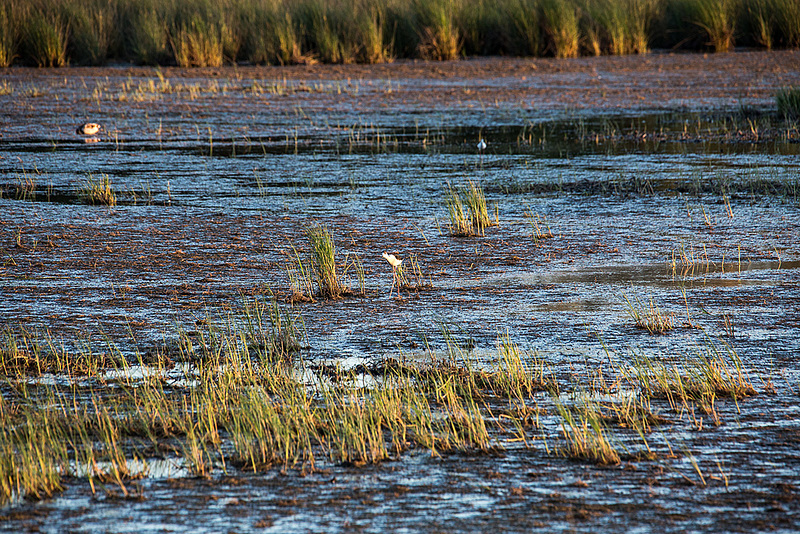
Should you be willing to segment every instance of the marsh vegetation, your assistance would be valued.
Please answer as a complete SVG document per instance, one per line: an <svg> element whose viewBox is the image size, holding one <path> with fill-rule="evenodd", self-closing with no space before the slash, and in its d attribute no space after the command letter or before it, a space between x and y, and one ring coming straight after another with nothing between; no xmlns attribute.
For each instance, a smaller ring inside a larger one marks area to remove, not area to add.
<svg viewBox="0 0 800 534"><path fill-rule="evenodd" d="M355 2L336 0L304 0L300 2L277 0L174 0L166 2L136 0L44 2L40 0L4 1L0 5L0 67L19 62L42 67L60 67L68 64L97 65L123 60L141 64L218 67L226 63L286 64L331 63L383 63L398 58L449 60L478 55L549 56L560 58L607 54L645 54L654 47L726 52L736 45L766 48L795 48L800 46L800 7L792 0L506 0L494 1L436 0L428 3L411 0L366 0Z"/></svg>

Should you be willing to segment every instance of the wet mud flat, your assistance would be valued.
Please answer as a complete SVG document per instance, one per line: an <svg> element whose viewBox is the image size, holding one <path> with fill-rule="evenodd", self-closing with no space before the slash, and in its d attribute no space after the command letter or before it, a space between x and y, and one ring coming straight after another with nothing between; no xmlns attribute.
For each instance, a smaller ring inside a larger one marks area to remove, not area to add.
<svg viewBox="0 0 800 534"><path fill-rule="evenodd" d="M394 65L190 70L124 68L8 71L0 98L4 126L0 144L0 320L3 326L3 411L9 427L38 420L35 411L76 398L70 417L83 421L115 406L119 457L94 422L86 426L98 452L91 472L73 436L57 492L11 496L0 513L4 531L481 531L492 529L560 531L794 531L798 529L800 268L800 136L797 125L775 114L773 96L780 87L800 84L800 54L791 51L556 60L483 59L444 64L403 62ZM322 414L327 386L370 403L369 390L405 377L430 404L431 443L417 421L406 420L407 436L389 423L382 427L386 455L334 448L333 416L290 461L247 462L233 422L241 404L198 393L197 384L214 384L235 396L259 388L283 401L273 376L259 368L250 379L220 378L242 361L234 339L244 339L254 362L308 387L310 407ZM335 240L338 266L352 292L338 299L295 300L296 257L309 260L308 226L327 227ZM190 426L141 429L132 423L137 388L172 406L225 406L195 444L190 438L206 418L190 413ZM479 236L453 236L447 205L448 191L465 189L470 181L483 188L492 222ZM419 277L397 294L384 250L419 265ZM275 344L272 309L292 325L296 345ZM96 142L86 142L73 132L86 119L106 126ZM91 204L87 192L107 180L116 205ZM619 457L600 459L575 445L582 435L590 452L611 447ZM257 302L266 310L255 333L247 328ZM458 402L440 394L456 383Z"/></svg>

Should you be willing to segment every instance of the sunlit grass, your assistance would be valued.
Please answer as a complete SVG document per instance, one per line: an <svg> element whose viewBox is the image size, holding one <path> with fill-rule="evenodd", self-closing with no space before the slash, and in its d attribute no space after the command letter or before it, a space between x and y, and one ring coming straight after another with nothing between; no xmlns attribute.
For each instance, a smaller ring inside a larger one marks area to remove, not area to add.
<svg viewBox="0 0 800 534"><path fill-rule="evenodd" d="M162 3L151 0L67 1L51 5L37 0L5 1L0 3L0 66L20 61L42 66L61 66L69 63L100 64L117 60L131 60L138 63L201 66L243 61L284 65L296 63L375 63L392 61L395 57L452 60L465 55L548 55L567 58L579 55L646 53L652 46L728 51L737 39L746 46L793 47L800 46L800 6L792 0L478 0L360 0L352 3L341 0L222 0L216 4L205 0L184 0Z"/></svg>
<svg viewBox="0 0 800 534"><path fill-rule="evenodd" d="M93 490L135 495L131 481L144 474L153 450L168 450L190 474L205 476L231 466L258 472L271 468L313 470L320 461L360 465L384 461L413 447L425 447L435 456L453 451L488 451L499 447L496 434L515 436L523 432L532 411L528 404L545 383L543 364L535 358L529 363L507 336L500 340L498 366L478 372L454 353L447 359L409 365L390 365L370 377L353 373L346 380L330 381L324 376L309 376L297 362L298 315L272 301L244 300L239 314L199 321L197 332L180 332L172 357L183 363L177 367L165 367L157 353L152 364L144 365L140 358L133 366L108 343L113 356L92 372L93 379L116 387L98 389L75 401L80 382L76 373L65 372L62 380L28 387L27 376L38 376L41 371L18 370L19 353L44 343L32 337L26 348L7 346L0 354L0 370L15 394L0 397L0 500L47 497L60 490L65 476L86 478ZM491 402L515 408L504 412L501 426L487 404Z"/></svg>
<svg viewBox="0 0 800 534"><path fill-rule="evenodd" d="M717 419L715 404L717 397L724 397L739 400L757 393L743 369L741 360L738 355L728 344L721 348L709 342L708 346L698 350L696 354L688 355L681 361L671 365L648 358L634 358L632 377L644 395L653 398L666 398L672 408L694 401L704 411Z"/></svg>
<svg viewBox="0 0 800 534"><path fill-rule="evenodd" d="M327 228L316 225L305 228L305 232L311 246L311 258L319 293L323 298L338 299L347 289L342 278L337 272L335 244L331 235Z"/></svg>
<svg viewBox="0 0 800 534"><path fill-rule="evenodd" d="M24 19L22 47L24 53L31 63L40 67L60 67L66 65L68 61L67 49L68 43L69 27L58 12L53 9L41 10L32 8Z"/></svg>
<svg viewBox="0 0 800 534"><path fill-rule="evenodd" d="M448 188L445 199L453 235L465 237L470 236L484 236L485 228L498 223L490 219L484 192L481 186L475 182L470 180L465 188L457 189L448 184Z"/></svg>
<svg viewBox="0 0 800 534"><path fill-rule="evenodd" d="M577 6L569 2L564 2L560 0L541 0L540 5L544 32L547 37L549 51L558 58L569 58L578 56L579 51L580 31L579 33Z"/></svg>
<svg viewBox="0 0 800 534"><path fill-rule="evenodd" d="M560 450L567 457L578 459L585 459L603 465L620 464L620 455L610 438L609 432L603 421L601 413L590 403L585 403L581 410L576 413L558 399L554 399L557 411L562 419L562 434L566 444Z"/></svg>
<svg viewBox="0 0 800 534"><path fill-rule="evenodd" d="M78 191L78 196L86 203L94 205L98 205L115 206L117 202L116 194L113 188L109 177L106 175L98 179L90 175Z"/></svg>
<svg viewBox="0 0 800 534"><path fill-rule="evenodd" d="M623 299L626 305L626 309L629 315L634 319L636 326L646 330L651 334L664 334L674 328L674 315L662 312L655 304L652 298L648 304L643 305L636 296L633 303L626 295L623 295Z"/></svg>

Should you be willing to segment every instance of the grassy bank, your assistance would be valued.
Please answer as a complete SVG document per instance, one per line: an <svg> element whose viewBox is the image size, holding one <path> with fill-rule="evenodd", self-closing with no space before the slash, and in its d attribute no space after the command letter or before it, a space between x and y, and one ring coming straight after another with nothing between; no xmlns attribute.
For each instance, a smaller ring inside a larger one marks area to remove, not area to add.
<svg viewBox="0 0 800 534"><path fill-rule="evenodd" d="M453 59L466 55L504 55L572 57L579 55L646 53L651 47L726 51L737 45L767 48L800 46L800 5L794 0L432 0L302 0L294 3L284 0L88 0L84 1L0 0L0 66L19 64L49 67L72 64L93 65L122 61L144 64L191 66L215 66L236 62L267 64L386 62L394 58Z"/></svg>

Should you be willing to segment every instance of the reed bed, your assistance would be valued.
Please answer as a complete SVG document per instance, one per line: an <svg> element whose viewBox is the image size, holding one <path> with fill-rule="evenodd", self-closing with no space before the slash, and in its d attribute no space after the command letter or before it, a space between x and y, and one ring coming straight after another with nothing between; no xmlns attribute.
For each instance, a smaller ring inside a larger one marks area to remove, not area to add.
<svg viewBox="0 0 800 534"><path fill-rule="evenodd" d="M775 96L778 113L788 119L796 120L800 119L800 87L788 87L780 90Z"/></svg>
<svg viewBox="0 0 800 534"><path fill-rule="evenodd" d="M225 63L247 62L283 65L297 63L378 63L400 58L451 60L467 55L504 55L573 57L581 55L646 53L652 47L724 51L737 44L767 48L800 46L800 6L793 0L477 0L359 0L353 3L342 0L224 0L216 3L209 0L97 0L50 3L39 0L1 0L0 5L0 66L21 63L38 66L97 65L112 61L130 61L142 64L175 64L181 66L215 66Z"/></svg>

